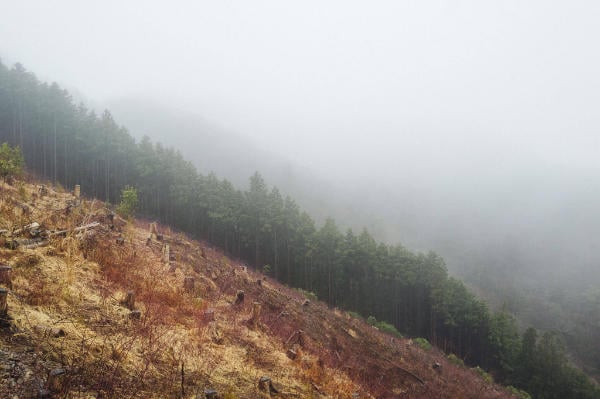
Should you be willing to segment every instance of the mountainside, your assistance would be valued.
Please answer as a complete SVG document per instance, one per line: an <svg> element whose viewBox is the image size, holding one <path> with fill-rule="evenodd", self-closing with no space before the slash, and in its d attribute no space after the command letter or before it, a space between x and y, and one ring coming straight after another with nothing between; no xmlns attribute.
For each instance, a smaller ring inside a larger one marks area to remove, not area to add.
<svg viewBox="0 0 600 399"><path fill-rule="evenodd" d="M105 111L100 117L82 105L74 106L70 94L55 84L42 83L19 63L9 69L0 63L0 143L0 171L4 178L16 173L23 161L29 171L41 178L58 182L68 188L80 187L83 195L116 203L134 193L140 214L181 230L220 249L231 258L239 259L280 282L306 290L309 296L322 298L329 306L360 313L371 324L396 335L404 334L414 337L425 347L428 341L448 353L454 353L454 362L483 367L503 383L514 385L541 399L598 398L600 391L583 374L569 363L559 336L551 332L538 333L533 328L520 335L514 318L506 308L493 312L459 280L449 276L443 259L434 252L414 252L400 244L391 245L376 241L365 228L357 235L352 230L340 231L334 219L327 218L323 224L317 222L290 197L283 197L276 187L270 187L258 172L251 176L248 190L242 190L213 174L203 175L177 151L145 138L138 142ZM113 262L124 255L110 252L99 261ZM358 362L369 362L369 354L360 354ZM125 261L133 264L137 259L125 257ZM334 356L342 363L339 352Z"/></svg>
<svg viewBox="0 0 600 399"><path fill-rule="evenodd" d="M421 349L422 341L388 336L347 312L331 309L224 256L222 252L160 225L156 231L145 221L126 222L97 200L76 198L73 194L19 182L16 186L3 185L0 203L0 221L4 246L0 251L1 262L10 266L11 281L4 279L3 284L8 287L8 318L0 330L0 374L6 383L0 384L0 397L33 398L46 388L59 397L85 398L168 397L199 397L213 388L223 398L288 397L389 398L514 398L480 371L455 364L436 349Z"/></svg>

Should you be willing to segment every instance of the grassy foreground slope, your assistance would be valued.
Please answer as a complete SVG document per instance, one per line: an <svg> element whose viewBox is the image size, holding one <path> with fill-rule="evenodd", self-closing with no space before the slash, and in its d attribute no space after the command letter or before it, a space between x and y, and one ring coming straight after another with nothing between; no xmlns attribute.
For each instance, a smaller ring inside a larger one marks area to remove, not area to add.
<svg viewBox="0 0 600 399"><path fill-rule="evenodd" d="M53 389L56 397L83 398L203 398L205 389L215 389L222 398L317 398L513 398L505 389L488 381L476 370L453 363L435 348L424 350L411 339L391 337L347 313L330 308L257 273L208 246L159 225L159 237L149 238L149 222L139 221L127 222L113 215L103 202L87 199L78 202L72 194L49 188L47 193L40 193L36 185L17 182L14 186L3 185L0 198L0 227L4 244L0 252L0 262L12 267L12 287L8 296L8 320L0 329L0 397L36 398L43 389ZM14 232L35 221L44 233L68 230L44 240L41 246L27 248L26 234ZM260 389L259 380L268 375L274 388ZM48 378L53 370L65 369L59 379ZM133 307L125 301L130 290L136 295ZM74 232L78 226L93 226ZM131 310L140 310L137 320ZM14 250L15 239L21 244Z"/></svg>

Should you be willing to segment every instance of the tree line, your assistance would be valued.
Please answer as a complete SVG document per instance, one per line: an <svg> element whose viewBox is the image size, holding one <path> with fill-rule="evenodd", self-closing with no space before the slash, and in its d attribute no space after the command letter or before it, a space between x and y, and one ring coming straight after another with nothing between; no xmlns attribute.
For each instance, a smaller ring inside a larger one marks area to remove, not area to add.
<svg viewBox="0 0 600 399"><path fill-rule="evenodd" d="M521 338L514 318L505 311L492 312L458 280L449 276L442 258L434 253L416 253L398 244L390 245L375 240L367 231L341 230L333 219L327 219L320 227L291 197L282 195L276 187L269 187L258 172L250 177L248 188L242 190L212 174L202 174L176 150L152 142L146 137L138 142L105 111L100 115L80 104L76 105L68 92L55 83L49 84L40 81L19 63L10 68L0 62L0 141L20 148L28 168L38 176L69 188L80 183L83 194L116 203L123 187L135 187L139 197L138 209L142 215L157 219L221 248L228 254L262 270L282 282L314 293L330 305L389 322L404 334L426 338L446 351L457 354L469 364L481 366L492 371L500 381L526 390L537 398L599 398L600 391L580 372L569 365L559 340L550 333L538 338L535 330L528 330Z"/></svg>

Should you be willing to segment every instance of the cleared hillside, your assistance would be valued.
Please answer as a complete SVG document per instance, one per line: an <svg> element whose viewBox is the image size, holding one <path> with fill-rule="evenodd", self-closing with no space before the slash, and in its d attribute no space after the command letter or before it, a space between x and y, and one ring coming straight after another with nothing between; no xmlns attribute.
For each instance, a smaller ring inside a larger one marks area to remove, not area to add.
<svg viewBox="0 0 600 399"><path fill-rule="evenodd" d="M513 397L503 388L487 381L478 371L452 363L437 349L424 350L414 340L391 337L345 312L332 309L270 279L223 255L220 251L161 226L151 239L148 221L125 222L98 200L78 200L70 193L49 189L43 193L36 184L3 185L0 206L3 247L0 251L0 261L12 268L8 299L8 318L0 330L0 397L36 398L43 389L53 390L56 397L86 398L171 397L203 397L206 390L215 389L222 398L250 398L275 396L285 398L331 397L346 398L506 398ZM260 389L260 379L266 376L272 381ZM127 302L128 292L134 293L134 301Z"/></svg>

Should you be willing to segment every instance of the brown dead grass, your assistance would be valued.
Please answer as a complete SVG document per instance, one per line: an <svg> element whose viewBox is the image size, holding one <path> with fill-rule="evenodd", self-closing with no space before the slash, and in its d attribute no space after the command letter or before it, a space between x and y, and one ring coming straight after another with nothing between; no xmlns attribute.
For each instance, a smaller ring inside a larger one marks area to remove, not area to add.
<svg viewBox="0 0 600 399"><path fill-rule="evenodd" d="M101 202L88 200L67 214L65 210L70 194L51 191L47 197L36 197L34 186L25 186L32 211L24 220L12 213L14 190L6 190L0 201L0 229L37 221L50 229L67 229L96 221L102 225L91 232L54 238L48 247L12 251L0 248L0 260L14 266L14 294L9 301L10 312L21 340L40 354L42 361L33 368L42 384L50 367L59 366L69 369L64 395L75 398L97 395L100 391L108 398L136 398L181 397L182 366L185 398L200 394L205 388L214 388L232 398L266 397L258 390L257 381L264 375L271 377L282 398L397 398L510 398L500 387L486 383L471 370L450 364L439 350L424 352L409 340L392 338L337 310L331 310L317 300L303 307L304 296L269 279L260 286L255 282L263 276L225 257L222 253L162 226L163 242L154 240L147 246L148 224L138 221L128 225L118 220L111 229L107 220L108 211ZM140 320L132 320L122 302L128 291L135 291L137 309L141 311ZM40 333L40 325L64 329L65 337L55 338ZM162 258L162 245L167 241L176 260L167 266ZM253 301L261 303L261 316L256 324L250 322ZM194 292L184 292L183 281L187 275L195 278ZM237 305L233 304L237 290L245 291L245 301ZM442 364L441 374L430 368L435 361ZM208 308L215 312L214 322L204 316ZM285 354L291 347L298 356L293 361ZM0 396L29 393L4 391L0 387ZM125 238L123 246L115 243L119 234ZM3 343L8 345L16 339L0 337ZM301 329L302 339L289 339Z"/></svg>

